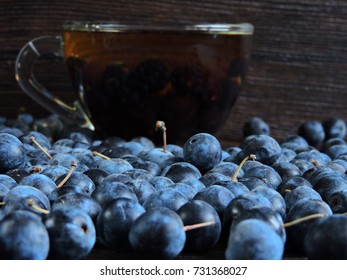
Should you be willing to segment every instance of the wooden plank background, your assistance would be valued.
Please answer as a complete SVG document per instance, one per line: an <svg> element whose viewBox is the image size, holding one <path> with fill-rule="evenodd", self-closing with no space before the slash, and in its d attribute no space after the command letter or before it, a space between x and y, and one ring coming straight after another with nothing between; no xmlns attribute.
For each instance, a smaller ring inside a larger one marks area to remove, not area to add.
<svg viewBox="0 0 347 280"><path fill-rule="evenodd" d="M333 115L347 120L347 77L347 1L300 0L248 1L242 0L238 1L228 0L190 1L176 0L167 1L125 0L112 1L102 0L95 1L89 0L82 1L52 0L0 0L0 115L14 117L21 107L38 117L48 115L47 111L35 103L21 91L14 78L14 62L21 47L28 41L37 36L58 34L64 20L116 20L140 23L145 21L158 24L173 22L189 23L204 22L251 22L255 28L253 53L246 84L223 129L218 136L226 143L234 143L242 140L242 127L244 122L253 116L259 116L269 123L272 136L280 140L290 134L296 133L296 129L300 122L310 119L322 120ZM63 65L58 65L50 71L44 71L38 75L46 87L68 101L73 99L72 90Z"/></svg>

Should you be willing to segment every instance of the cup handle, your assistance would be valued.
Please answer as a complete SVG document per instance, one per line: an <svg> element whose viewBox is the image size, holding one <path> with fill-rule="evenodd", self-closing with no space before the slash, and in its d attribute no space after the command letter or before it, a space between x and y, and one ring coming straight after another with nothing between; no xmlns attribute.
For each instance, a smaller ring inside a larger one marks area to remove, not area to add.
<svg viewBox="0 0 347 280"><path fill-rule="evenodd" d="M76 100L71 106L55 96L41 85L36 79L34 74L33 67L39 58L51 56L50 57L64 59L63 40L61 36L51 37L53 36L44 36L33 39L23 46L18 55L15 64L15 77L21 88L24 92L39 104L53 113L54 113L66 120L74 123L82 127L86 127L94 131L94 127L88 116L83 109L80 103Z"/></svg>

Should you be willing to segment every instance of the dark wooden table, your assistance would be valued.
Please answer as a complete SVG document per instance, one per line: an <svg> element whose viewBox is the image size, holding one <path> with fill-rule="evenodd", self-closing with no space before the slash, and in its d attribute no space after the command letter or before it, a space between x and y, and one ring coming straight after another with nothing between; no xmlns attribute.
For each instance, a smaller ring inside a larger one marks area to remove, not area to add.
<svg viewBox="0 0 347 280"><path fill-rule="evenodd" d="M37 36L58 34L64 20L118 20L139 23L145 22L158 23L180 22L184 23L207 22L251 22L255 27L254 44L251 62L246 83L240 96L231 113L230 117L219 135L224 143L236 143L242 139L241 129L244 122L252 116L260 116L270 124L272 136L279 139L296 132L298 124L308 119L321 119L333 115L347 120L346 72L347 68L347 3L343 1L304 0L272 1L259 0L251 1L216 0L212 1L149 1L145 0L111 1L87 1L0 0L0 115L15 116L21 107L37 116L45 116L48 112L34 102L21 91L14 78L14 62L21 47L29 40ZM64 67L57 65L52 71L42 71L40 78L47 87L68 101L73 99L72 91Z"/></svg>

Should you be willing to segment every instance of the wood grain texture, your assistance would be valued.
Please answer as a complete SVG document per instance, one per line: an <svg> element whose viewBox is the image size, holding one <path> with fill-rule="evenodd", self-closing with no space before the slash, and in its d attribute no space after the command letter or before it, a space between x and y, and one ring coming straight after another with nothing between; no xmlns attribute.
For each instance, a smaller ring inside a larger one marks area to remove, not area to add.
<svg viewBox="0 0 347 280"><path fill-rule="evenodd" d="M288 135L295 133L298 124L308 119L322 120L327 117L333 115L347 120L346 72L347 68L347 2L343 1L304 0L296 1L291 0L285 1L234 1L230 0L208 1L184 1L180 0L162 1L121 0L117 1L86 1L0 0L0 115L15 116L20 107L25 107L27 111L41 117L48 113L23 93L14 79L14 62L21 47L28 41L37 36L58 34L64 20L117 20L136 23L148 22L160 24L174 22L188 23L203 22L251 22L255 28L253 53L246 84L223 129L218 135L226 145L242 141L242 127L244 122L253 116L259 116L269 123L272 136L280 140ZM51 71L43 71L38 75L47 88L68 100L73 100L72 91L64 67L57 66Z"/></svg>

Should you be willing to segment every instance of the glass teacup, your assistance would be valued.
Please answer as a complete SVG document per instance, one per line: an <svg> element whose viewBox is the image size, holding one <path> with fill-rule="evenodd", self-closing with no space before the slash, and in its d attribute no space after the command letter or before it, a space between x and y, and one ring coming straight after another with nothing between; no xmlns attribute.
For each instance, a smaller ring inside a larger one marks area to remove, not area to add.
<svg viewBox="0 0 347 280"><path fill-rule="evenodd" d="M33 39L24 46L17 57L16 66L16 78L24 92L50 111L81 126L95 130L100 136L118 136L128 140L138 136L145 136L155 141L161 137L155 130L155 123L159 120L166 124L169 143L181 143L197 132L217 133L223 126L239 94L241 86L244 82L251 53L253 32L253 27L250 23L228 24L207 24L164 26L148 25L144 26L119 24L111 22L70 22L63 25L62 33L55 37L41 37ZM76 94L76 101L72 104L68 104L47 90L36 80L32 69L37 60L48 54L64 59Z"/></svg>

